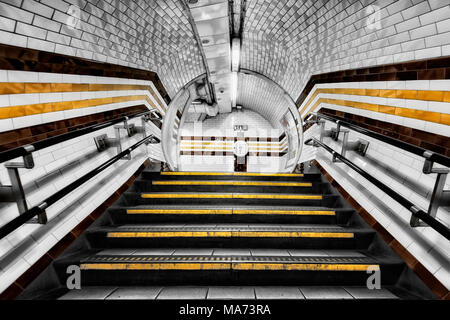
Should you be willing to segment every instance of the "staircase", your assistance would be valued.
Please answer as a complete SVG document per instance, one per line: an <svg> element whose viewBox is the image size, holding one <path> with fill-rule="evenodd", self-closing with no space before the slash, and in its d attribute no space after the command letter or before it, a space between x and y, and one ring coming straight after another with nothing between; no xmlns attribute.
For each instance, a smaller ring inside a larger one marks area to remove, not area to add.
<svg viewBox="0 0 450 320"><path fill-rule="evenodd" d="M43 299L217 299L376 299L421 298L424 289L402 260L391 251L317 171L301 174L201 173L177 172L156 172L146 169L125 194L60 258L53 264L61 286L36 298ZM80 266L82 290L66 290L67 268L70 264ZM370 290L365 286L369 276L368 269L381 271L381 290ZM410 284L419 283L419 290ZM403 284L408 279L408 291Z"/></svg>

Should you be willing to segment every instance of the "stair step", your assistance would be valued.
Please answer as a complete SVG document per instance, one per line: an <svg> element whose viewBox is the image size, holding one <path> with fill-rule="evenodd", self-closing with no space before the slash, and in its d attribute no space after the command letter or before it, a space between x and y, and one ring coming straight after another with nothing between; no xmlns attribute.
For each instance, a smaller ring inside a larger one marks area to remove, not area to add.
<svg viewBox="0 0 450 320"><path fill-rule="evenodd" d="M246 224L239 225L235 224L183 224L177 225L171 224L163 225L128 225L117 227L105 227L89 230L88 239L94 248L116 247L121 248L133 246L150 248L171 246L186 247L209 247L213 246L235 248L252 247L259 248L263 247L270 248L282 247L287 248L322 248L333 249L338 248L351 249L355 248L364 249L369 245L374 235L372 230L345 228L337 226L311 225L278 225L256 224L252 225Z"/></svg>
<svg viewBox="0 0 450 320"><path fill-rule="evenodd" d="M312 187L312 182L284 182L262 181L238 181L234 180L230 181L220 180L222 181L212 180L206 180L202 181L196 180L192 181L184 180L174 180L170 181L153 181L151 185L168 185L175 186L173 185L192 186L253 186L271 186L278 187L282 186L295 187Z"/></svg>
<svg viewBox="0 0 450 320"><path fill-rule="evenodd" d="M226 284L253 285L289 284L300 285L365 285L368 277L368 269L372 272L379 270L383 276L381 280L383 285L393 284L403 269L403 265L394 259L366 257L266 256L217 256L209 255L203 256L193 255L107 255L94 254L62 259L55 266L62 278L66 277L65 268L69 265L80 265L82 285L154 285L158 284L175 285L207 285L211 284L218 285Z"/></svg>
<svg viewBox="0 0 450 320"><path fill-rule="evenodd" d="M345 224L354 213L351 209L321 207L313 206L309 207L279 206L237 206L187 205L141 205L139 206L116 206L109 209L113 217L119 224L134 223L152 223L168 221L175 222L181 221L186 222L192 221L201 222L239 222L294 223L325 224Z"/></svg>
<svg viewBox="0 0 450 320"><path fill-rule="evenodd" d="M281 174L259 173L235 172L236 173L216 172L158 172L144 171L141 176L141 179L154 181L161 180L228 180L251 181L309 181L307 182L316 181L320 181L321 177L321 173L293 174Z"/></svg>
<svg viewBox="0 0 450 320"><path fill-rule="evenodd" d="M139 205L152 204L156 205L169 204L215 205L268 205L273 206L279 205L302 206L321 206L334 207L339 205L339 196L335 195L308 194L288 193L290 194L278 193L226 193L180 192L157 192L149 193L125 192L126 205Z"/></svg>
<svg viewBox="0 0 450 320"><path fill-rule="evenodd" d="M136 287L85 287L80 290L73 290L65 293L58 299L63 300L131 300L156 300L177 299L199 300L208 299L224 299L228 300L241 299L249 300L254 299L276 300L279 299L294 299L298 300L309 299L398 299L399 297L389 288L382 288L378 290L370 290L366 287L356 287L324 286L310 287L304 286L302 287L290 286L181 286L140 286Z"/></svg>

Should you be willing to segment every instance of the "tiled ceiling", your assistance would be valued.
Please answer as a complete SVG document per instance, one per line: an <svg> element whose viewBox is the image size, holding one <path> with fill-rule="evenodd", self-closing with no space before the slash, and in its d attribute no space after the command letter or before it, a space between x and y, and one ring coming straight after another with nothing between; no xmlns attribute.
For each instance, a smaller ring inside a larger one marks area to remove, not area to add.
<svg viewBox="0 0 450 320"><path fill-rule="evenodd" d="M442 0L230 0L232 33L242 35L241 68L260 73L278 83L295 100L312 74L448 55L448 19L450 12L449 2ZM0 42L10 44L136 67L157 72L171 97L181 88L191 80L205 72L203 59L183 3L189 0L102 0L40 0L34 1L0 0ZM81 10L81 21L77 30L71 30L67 25L70 4L76 4ZM372 13L370 5L376 5L381 11L380 29L367 28ZM199 2L216 3L216 0L198 0Z"/></svg>

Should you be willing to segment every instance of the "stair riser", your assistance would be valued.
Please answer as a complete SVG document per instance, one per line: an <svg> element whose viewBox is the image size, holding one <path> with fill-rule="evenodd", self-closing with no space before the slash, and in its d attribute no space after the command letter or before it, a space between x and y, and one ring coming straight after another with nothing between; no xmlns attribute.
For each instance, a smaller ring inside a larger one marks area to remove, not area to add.
<svg viewBox="0 0 450 320"><path fill-rule="evenodd" d="M197 214L182 214L178 215L174 214L167 215L167 214L150 215L146 214L133 214L126 215L117 213L113 213L112 216L115 223L120 224L132 224L171 223L255 223L276 223L305 224L336 224L339 220L343 222L348 221L349 217L325 216L311 216L289 215L241 215Z"/></svg>
<svg viewBox="0 0 450 320"><path fill-rule="evenodd" d="M81 274L81 280L82 286L93 285L110 286L157 285L210 285L214 286L221 285L249 285L253 286L258 285L280 285L301 286L305 285L318 286L329 286L333 285L340 286L345 285L362 286L366 286L367 280L370 275L368 273L359 271L246 271L240 270L200 271L186 271L176 270L164 271L160 270L154 271L128 270L124 271L98 270L83 270ZM402 269L402 266L381 266L381 286L394 285ZM65 283L67 275L60 269L61 282Z"/></svg>
<svg viewBox="0 0 450 320"><path fill-rule="evenodd" d="M313 185L312 187L270 186L234 186L212 185L161 185L141 184L137 186L129 191L148 193L157 192L180 192L217 193L269 193L267 194L275 193L298 194L326 194L328 190L318 185Z"/></svg>
<svg viewBox="0 0 450 320"><path fill-rule="evenodd" d="M141 176L141 180L224 180L247 181L275 181L281 182L286 181L297 182L301 182L320 181L321 179L320 174L307 174L302 177L300 176L246 176L224 175L220 176L214 175L161 175L158 173L154 173L144 172Z"/></svg>
<svg viewBox="0 0 450 320"><path fill-rule="evenodd" d="M174 238L170 237L164 238L107 238L104 234L94 233L87 236L93 248L194 248L266 248L313 249L367 249L373 238L373 234L355 234L355 238L294 238L240 237L223 238L219 237L215 238L193 237L180 237Z"/></svg>

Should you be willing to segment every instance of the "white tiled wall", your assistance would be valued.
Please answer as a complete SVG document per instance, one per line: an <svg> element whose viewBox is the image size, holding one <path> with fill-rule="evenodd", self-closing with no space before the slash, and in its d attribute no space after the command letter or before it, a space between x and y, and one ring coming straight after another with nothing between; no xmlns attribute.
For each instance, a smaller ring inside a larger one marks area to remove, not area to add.
<svg viewBox="0 0 450 320"><path fill-rule="evenodd" d="M269 122L257 113L247 109L243 109L242 111L225 114L220 114L217 116L198 123L184 123L180 131L182 136L227 137L232 137L237 135L234 129L234 125L248 125L248 131L243 132L245 137L269 137L278 138L282 133L282 129L274 129ZM234 171L234 156L194 156L182 155L180 158L180 171ZM247 171L252 172L273 172L284 171L286 162L286 157L257 157L249 156L247 167Z"/></svg>
<svg viewBox="0 0 450 320"><path fill-rule="evenodd" d="M0 241L0 292L4 290L56 243L120 187L137 169L148 157L162 160L162 148L158 145L142 146L132 152L133 159L129 161L122 160L87 182L70 194L47 209L47 213L49 221L46 225L26 224ZM114 129L110 127L105 129L40 150L34 153L36 167L30 170L20 169L26 193L28 206L32 207L42 201L52 193L67 185L115 155L116 149L112 148L100 153L96 149L93 137L104 133L113 138ZM4 224L18 215L16 204L6 204L1 207L0 225ZM130 146L140 140L142 136L138 134L129 139L122 131L122 138L123 148ZM0 181L4 184L9 184L6 169L2 166L0 170ZM150 122L147 127L147 132L160 136L160 130ZM130 122L140 126L140 119L132 119Z"/></svg>
<svg viewBox="0 0 450 320"><path fill-rule="evenodd" d="M439 234L429 227L410 228L409 223L411 213L384 193L356 173L346 165L331 162L331 155L319 147L316 159L331 176L362 206L381 224L413 255L448 288L450 288L450 242ZM435 174L428 175L422 174L423 158L414 155L392 146L352 131L348 140L354 140L361 138L370 142L366 157L362 157L353 152L347 153L347 158L390 187L426 211L428 208L430 196L434 185ZM450 212L440 208L436 217L446 224L450 226ZM329 138L325 138L324 142L340 153L342 141L336 142ZM446 190L450 189L450 177L446 184ZM331 123L327 122L326 128L335 127Z"/></svg>

